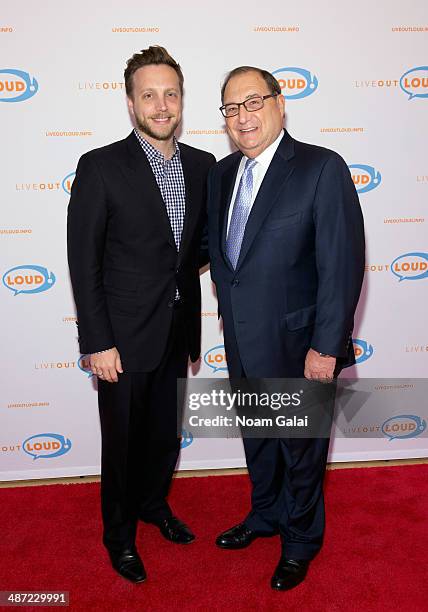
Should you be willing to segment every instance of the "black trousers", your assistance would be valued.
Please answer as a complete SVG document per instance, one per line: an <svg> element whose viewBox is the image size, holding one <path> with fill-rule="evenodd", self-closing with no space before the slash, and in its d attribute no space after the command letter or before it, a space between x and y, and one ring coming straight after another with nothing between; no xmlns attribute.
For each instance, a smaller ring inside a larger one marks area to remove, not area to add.
<svg viewBox="0 0 428 612"><path fill-rule="evenodd" d="M251 503L251 510L244 522L250 529L262 535L281 534L282 556L290 559L307 560L312 559L318 552L322 546L325 524L323 485L330 438L244 438L243 441L249 475L252 484ZM241 364L241 371L235 372L233 379L246 378L245 372Z"/></svg>
<svg viewBox="0 0 428 612"><path fill-rule="evenodd" d="M101 502L103 522L103 541L108 550L120 550L134 546L139 517L148 522L156 522L173 515L166 499L180 449L180 440L177 428L177 378L186 378L189 353L183 309L178 308L173 310L173 319L165 352L158 367L152 372L120 373L118 383L98 382L98 398L102 439L101 480Z"/></svg>

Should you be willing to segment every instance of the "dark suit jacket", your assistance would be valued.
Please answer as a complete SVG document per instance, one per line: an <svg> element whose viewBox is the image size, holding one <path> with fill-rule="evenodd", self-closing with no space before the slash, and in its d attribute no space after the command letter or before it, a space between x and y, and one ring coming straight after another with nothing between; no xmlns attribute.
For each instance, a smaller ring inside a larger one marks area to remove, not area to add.
<svg viewBox="0 0 428 612"><path fill-rule="evenodd" d="M351 365L355 361L351 339L355 310L359 296L364 272L364 234L362 214L353 181L344 160L333 151L296 141L286 132L272 160L252 208L246 227L237 268L233 270L226 256L226 235L228 211L241 155L238 151L220 161L209 173L209 243L212 278L216 286L220 313L223 318L226 354L231 377L240 375L240 360L248 377L297 377L303 375L305 357L309 348L338 357L339 366Z"/></svg>
<svg viewBox="0 0 428 612"><path fill-rule="evenodd" d="M89 152L81 157L73 185L68 213L68 255L71 278L77 310L80 348L82 353L91 353L117 346L125 371L150 371L157 367L164 351L171 324L176 285L183 300L188 322L188 335L191 360L197 360L200 350L200 296L199 267L209 259L200 259L201 234L206 218L206 179L208 171L216 160L211 154L180 143L179 145L186 187L186 212L179 254L177 252L166 208L149 163L133 132L126 139Z"/></svg>

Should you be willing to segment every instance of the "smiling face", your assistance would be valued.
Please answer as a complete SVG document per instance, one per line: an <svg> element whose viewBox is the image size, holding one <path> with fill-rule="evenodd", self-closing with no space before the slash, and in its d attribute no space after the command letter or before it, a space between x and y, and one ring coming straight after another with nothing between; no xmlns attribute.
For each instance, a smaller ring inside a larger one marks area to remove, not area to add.
<svg viewBox="0 0 428 612"><path fill-rule="evenodd" d="M172 139L175 130L181 121L182 109L182 95L178 75L173 68L165 64L150 64L140 68L134 73L132 94L128 99L128 106L131 114L134 118L137 128L148 141L155 146L161 141L167 141Z"/></svg>
<svg viewBox="0 0 428 612"><path fill-rule="evenodd" d="M259 110L251 112L247 111L242 104L239 108L239 114L230 118L226 118L226 126L229 135L237 147L249 158L255 158L276 140L283 128L285 101L281 95L264 100L264 107ZM242 102L254 96L264 96L272 93L262 76L257 71L248 71L231 78L225 87L223 104Z"/></svg>

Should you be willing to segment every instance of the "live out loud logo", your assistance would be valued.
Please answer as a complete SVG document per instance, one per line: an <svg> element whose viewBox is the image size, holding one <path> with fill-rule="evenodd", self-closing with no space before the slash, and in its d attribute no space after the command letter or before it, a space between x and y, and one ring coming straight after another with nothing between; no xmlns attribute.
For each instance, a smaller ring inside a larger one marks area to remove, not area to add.
<svg viewBox="0 0 428 612"><path fill-rule="evenodd" d="M182 429L180 447L181 445L181 449L183 449L191 445L193 441L193 436L192 432Z"/></svg>
<svg viewBox="0 0 428 612"><path fill-rule="evenodd" d="M412 68L403 74L400 80L400 87L404 93L408 95L410 100L417 98L428 98L428 66L421 66Z"/></svg>
<svg viewBox="0 0 428 612"><path fill-rule="evenodd" d="M227 365L224 345L217 345L206 352L203 359L204 359L205 364L213 370L213 374L219 371L227 371Z"/></svg>
<svg viewBox="0 0 428 612"><path fill-rule="evenodd" d="M407 96L409 101L415 98L428 99L428 65L413 67L405 71L400 78L390 78L363 80L359 80L355 81L355 87L362 88L400 88L403 93Z"/></svg>
<svg viewBox="0 0 428 612"><path fill-rule="evenodd" d="M76 173L77 172L72 172L65 176L63 180L62 181L62 187L65 192L69 195L71 194L71 189Z"/></svg>
<svg viewBox="0 0 428 612"><path fill-rule="evenodd" d="M53 192L58 191L62 188L63 191L68 195L70 195L72 186L76 173L77 172L71 172L59 180L47 180L35 182L23 182L15 184L15 189L21 192L36 191Z"/></svg>
<svg viewBox="0 0 428 612"><path fill-rule="evenodd" d="M420 252L411 252L399 256L392 262L391 267L392 273L399 278L399 282L406 280L420 280L428 277L428 253Z"/></svg>
<svg viewBox="0 0 428 612"><path fill-rule="evenodd" d="M347 167L349 167L351 174L357 193L364 193L374 189L380 185L382 178L380 172L371 166L363 164L352 164Z"/></svg>
<svg viewBox="0 0 428 612"><path fill-rule="evenodd" d="M91 369L89 360L90 356L89 354L83 354L79 359L77 363L78 364L78 368L83 372L90 378L94 375L93 374L92 369Z"/></svg>
<svg viewBox="0 0 428 612"><path fill-rule="evenodd" d="M56 278L53 272L44 267L36 265L20 265L12 268L5 272L2 279L4 286L13 292L15 296L22 293L30 294L39 293L48 290L55 284Z"/></svg>
<svg viewBox="0 0 428 612"><path fill-rule="evenodd" d="M381 430L384 435L389 438L390 441L394 439L406 439L416 437L422 434L426 429L427 425L426 420L417 415L403 414L405 415L398 415L388 418L382 425Z"/></svg>
<svg viewBox="0 0 428 612"><path fill-rule="evenodd" d="M22 445L24 452L33 457L34 460L39 459L49 459L61 456L69 452L72 446L71 440L60 434L52 433L42 433L31 436L24 441Z"/></svg>
<svg viewBox="0 0 428 612"><path fill-rule="evenodd" d="M365 340L361 339L352 339L353 345L356 362L356 365L368 360L373 354L374 352L373 346Z"/></svg>
<svg viewBox="0 0 428 612"><path fill-rule="evenodd" d="M285 67L276 70L272 73L280 84L282 93L287 100L300 99L308 96L314 93L318 86L318 80L316 76L306 69L298 67Z"/></svg>
<svg viewBox="0 0 428 612"><path fill-rule="evenodd" d="M13 69L0 69L0 101L5 102L21 102L30 98L37 93L39 86L37 80L28 73L21 70Z"/></svg>

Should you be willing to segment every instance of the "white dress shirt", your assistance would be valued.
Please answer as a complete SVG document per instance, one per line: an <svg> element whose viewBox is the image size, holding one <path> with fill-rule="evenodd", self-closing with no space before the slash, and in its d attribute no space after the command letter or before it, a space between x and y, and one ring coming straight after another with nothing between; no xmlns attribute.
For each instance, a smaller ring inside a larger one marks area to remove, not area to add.
<svg viewBox="0 0 428 612"><path fill-rule="evenodd" d="M253 178L253 185L250 209L250 213L258 192L275 153L284 135L284 131L282 129L276 140L265 149L258 157L254 158L258 163L254 167L252 172ZM245 164L249 158L244 155L241 160L236 178L230 206L228 213L228 218L227 231L228 233L232 213L241 177L243 173Z"/></svg>

